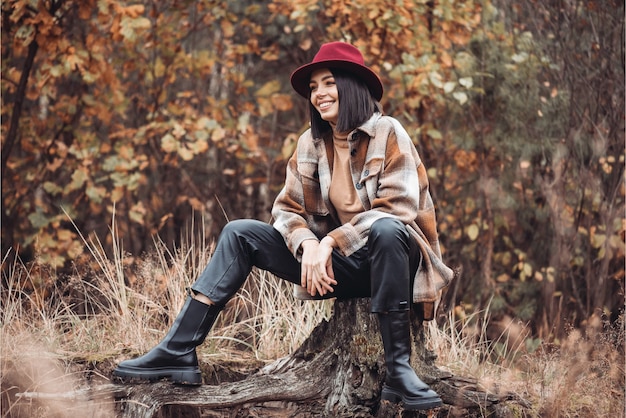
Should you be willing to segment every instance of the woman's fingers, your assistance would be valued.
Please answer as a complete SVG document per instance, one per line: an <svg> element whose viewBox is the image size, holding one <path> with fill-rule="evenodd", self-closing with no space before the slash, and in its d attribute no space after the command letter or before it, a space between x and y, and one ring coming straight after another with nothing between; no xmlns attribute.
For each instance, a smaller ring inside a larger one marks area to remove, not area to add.
<svg viewBox="0 0 626 418"><path fill-rule="evenodd" d="M306 288L308 293L312 296L318 294L322 296L334 290L333 286L337 284L333 277L332 264L332 248L328 246L320 246L316 241L305 241L306 246L303 245L303 252L301 266L301 285Z"/></svg>

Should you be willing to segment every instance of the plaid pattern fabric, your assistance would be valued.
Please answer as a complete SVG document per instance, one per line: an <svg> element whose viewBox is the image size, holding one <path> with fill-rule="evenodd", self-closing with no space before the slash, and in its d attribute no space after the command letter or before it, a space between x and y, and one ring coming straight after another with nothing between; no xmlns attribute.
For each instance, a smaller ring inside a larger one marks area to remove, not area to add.
<svg viewBox="0 0 626 418"><path fill-rule="evenodd" d="M299 259L300 244L307 239L320 239L327 235L333 237L342 253L348 256L366 244L370 227L375 221L384 217L392 217L402 220L418 243L423 255L423 260L416 275L413 293L413 302L435 304L438 300L442 289L450 282L454 273L441 259L434 205L428 189L429 185L426 170L407 132L396 119L376 113L362 126L350 133L348 140L351 157L351 172L354 185L366 211L357 215L348 223L341 225L328 196L332 172L333 150L332 138L312 138L310 129L303 133L298 141L297 148L288 163L285 184L274 203L272 211L274 226L283 236L290 251ZM432 307L425 307L424 312L433 311Z"/></svg>

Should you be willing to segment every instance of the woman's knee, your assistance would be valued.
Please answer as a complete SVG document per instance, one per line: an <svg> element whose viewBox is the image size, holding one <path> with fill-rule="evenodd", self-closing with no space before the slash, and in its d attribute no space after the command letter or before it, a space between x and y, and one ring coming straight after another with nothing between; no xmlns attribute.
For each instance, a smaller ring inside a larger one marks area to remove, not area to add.
<svg viewBox="0 0 626 418"><path fill-rule="evenodd" d="M393 218L383 218L374 222L371 227L368 242L372 245L382 244L383 245L393 245L394 243L405 242L409 237L406 227L400 220Z"/></svg>
<svg viewBox="0 0 626 418"><path fill-rule="evenodd" d="M240 235L255 228L255 226L261 221L250 219L235 219L237 220L232 220L227 223L222 230L222 234L230 235L231 234Z"/></svg>

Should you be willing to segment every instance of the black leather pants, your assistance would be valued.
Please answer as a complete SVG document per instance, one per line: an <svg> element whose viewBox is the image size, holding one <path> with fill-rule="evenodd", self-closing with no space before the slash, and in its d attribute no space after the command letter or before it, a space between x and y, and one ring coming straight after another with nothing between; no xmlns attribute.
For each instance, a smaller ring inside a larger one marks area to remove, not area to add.
<svg viewBox="0 0 626 418"><path fill-rule="evenodd" d="M409 310L411 290L414 275L421 261L421 255L419 249L405 227L400 221L388 217L375 222L372 226L366 246L347 257L334 250L332 256L333 270L338 283L332 295L341 299L357 297L371 297L371 311L376 313ZM268 271L281 278L300 285L300 264L289 251L280 233L269 224L255 220L244 219L229 222L220 234L215 251L205 269L193 285L191 290L205 295L217 305L224 305L240 288L247 278L253 266Z"/></svg>

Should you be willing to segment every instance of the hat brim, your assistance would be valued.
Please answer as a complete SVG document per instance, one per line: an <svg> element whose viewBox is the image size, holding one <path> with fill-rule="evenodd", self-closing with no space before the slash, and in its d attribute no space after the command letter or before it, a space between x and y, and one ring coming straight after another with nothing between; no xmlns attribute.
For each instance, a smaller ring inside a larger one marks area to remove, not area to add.
<svg viewBox="0 0 626 418"><path fill-rule="evenodd" d="M381 81L377 74L367 67L353 62L338 60L326 60L307 64L296 69L292 74L290 78L292 86L297 93L306 99L310 99L310 86L309 88L311 74L316 70L324 68L335 68L347 71L362 79L369 89L373 97L378 101L382 100L383 92L383 86Z"/></svg>

